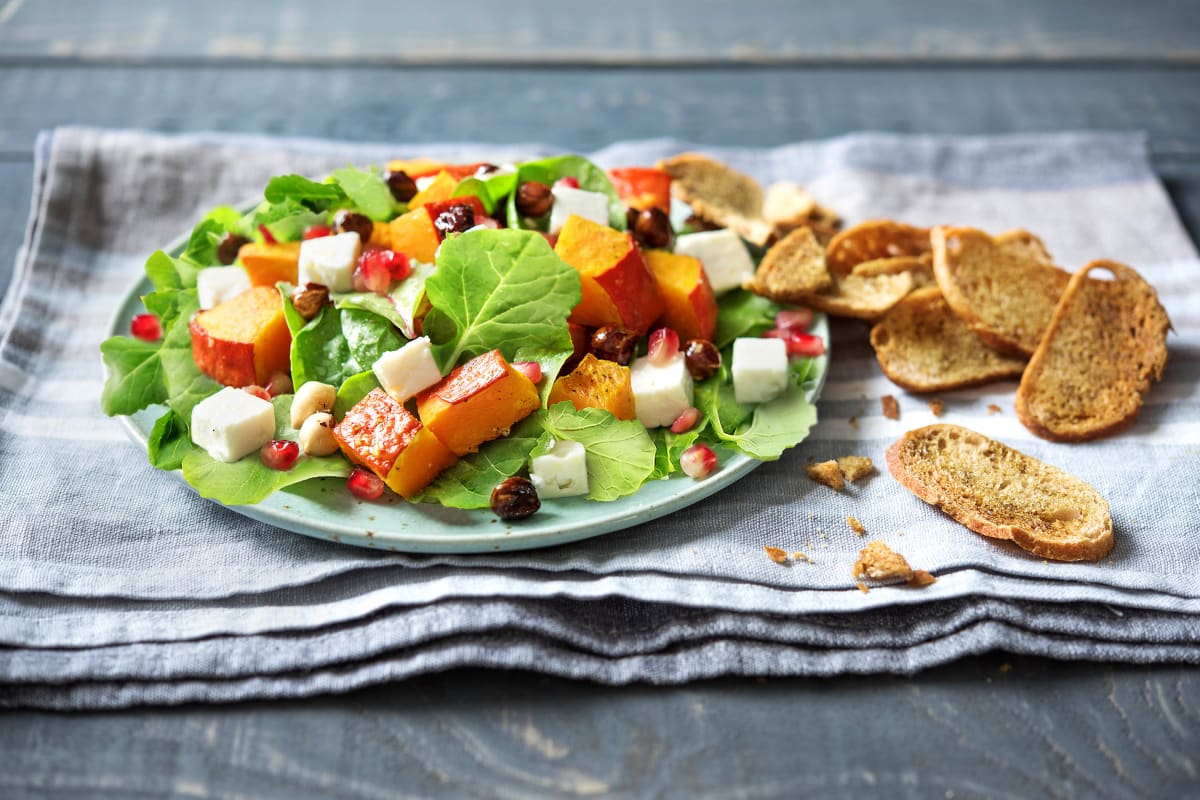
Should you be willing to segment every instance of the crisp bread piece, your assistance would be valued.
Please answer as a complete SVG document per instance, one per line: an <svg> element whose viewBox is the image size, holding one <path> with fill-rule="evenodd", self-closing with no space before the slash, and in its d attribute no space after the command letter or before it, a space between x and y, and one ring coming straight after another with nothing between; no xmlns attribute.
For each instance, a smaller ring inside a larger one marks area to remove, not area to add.
<svg viewBox="0 0 1200 800"><path fill-rule="evenodd" d="M763 219L763 191L756 180L710 157L696 153L683 153L658 162L657 168L666 171L672 178L672 192L691 207L696 216L721 227L730 228L755 245L765 246L773 235L773 227Z"/></svg>
<svg viewBox="0 0 1200 800"><path fill-rule="evenodd" d="M866 529L860 520L853 516L847 516L846 519L848 525L854 533L860 536L864 535L866 533Z"/></svg>
<svg viewBox="0 0 1200 800"><path fill-rule="evenodd" d="M880 318L916 286L911 272L865 276L849 274L840 277L830 272L831 287L823 291L804 294L798 301L807 306L834 316L874 321Z"/></svg>
<svg viewBox="0 0 1200 800"><path fill-rule="evenodd" d="M905 558L891 549L882 541L876 540L870 542L860 550L859 558L853 566L852 575L856 578L865 578L878 581L897 580L909 581L913 576L913 570Z"/></svg>
<svg viewBox="0 0 1200 800"><path fill-rule="evenodd" d="M846 482L836 460L831 460L812 464L807 467L807 474L809 478L832 488L836 491L843 491Z"/></svg>
<svg viewBox="0 0 1200 800"><path fill-rule="evenodd" d="M874 259L860 263L853 267L850 274L862 277L873 277L881 275L894 275L904 272L911 273L914 289L936 284L932 266L932 253L925 253L918 256L900 256Z"/></svg>
<svg viewBox="0 0 1200 800"><path fill-rule="evenodd" d="M766 190L763 203L763 216L766 222L771 225L777 237L782 237L798 227L809 227L817 240L824 247L842 226L840 216L833 210L818 203L808 191L796 183L784 181L771 184Z"/></svg>
<svg viewBox="0 0 1200 800"><path fill-rule="evenodd" d="M855 266L872 260L905 256L920 256L931 251L930 230L891 220L871 220L848 228L835 235L829 243L826 253L827 267L834 276L849 275Z"/></svg>
<svg viewBox="0 0 1200 800"><path fill-rule="evenodd" d="M881 408L884 417L891 420L899 420L900 416L899 404L894 396L889 394L881 397Z"/></svg>
<svg viewBox="0 0 1200 800"><path fill-rule="evenodd" d="M778 547L770 546L764 546L764 551L768 557L777 564L786 565L790 563L790 559L787 551Z"/></svg>
<svg viewBox="0 0 1200 800"><path fill-rule="evenodd" d="M1117 432L1135 421L1152 381L1160 379L1167 359L1166 337L1171 324L1153 288L1132 268L1109 260L1090 263L1071 278L1045 334L1022 379L1014 402L1018 419L1036 435L1055 441L1072 442L1097 438ZM1093 273L1111 273L1115 280L1101 280L1091 277Z"/></svg>
<svg viewBox="0 0 1200 800"><path fill-rule="evenodd" d="M935 277L949 308L991 347L1007 354L1028 357L1034 352L1047 328L1059 299L1070 278L1069 274L1055 266L1040 239L1024 230L1011 230L993 237L977 229L962 227L941 227L932 230Z"/></svg>
<svg viewBox="0 0 1200 800"><path fill-rule="evenodd" d="M844 456L836 459L836 463L844 478L851 482L855 482L874 473L875 469L871 458L864 456Z"/></svg>
<svg viewBox="0 0 1200 800"><path fill-rule="evenodd" d="M777 242L767 251L752 279L744 284L744 288L754 293L780 303L800 303L808 293L824 291L832 284L824 262L824 250L809 227L802 227L793 231Z"/></svg>
<svg viewBox="0 0 1200 800"><path fill-rule="evenodd" d="M871 330L870 339L882 371L894 383L913 392L948 391L1020 376L1025 367L1024 358L1002 354L987 345L952 311L936 285L914 291L896 304Z"/></svg>
<svg viewBox="0 0 1200 800"><path fill-rule="evenodd" d="M908 432L887 450L888 470L898 481L924 501L938 507L966 527L985 536L1013 541L1019 546L1044 558L1068 561L1098 560L1108 554L1115 542L1108 502L1091 486L1079 478L971 430L950 424L935 424Z"/></svg>

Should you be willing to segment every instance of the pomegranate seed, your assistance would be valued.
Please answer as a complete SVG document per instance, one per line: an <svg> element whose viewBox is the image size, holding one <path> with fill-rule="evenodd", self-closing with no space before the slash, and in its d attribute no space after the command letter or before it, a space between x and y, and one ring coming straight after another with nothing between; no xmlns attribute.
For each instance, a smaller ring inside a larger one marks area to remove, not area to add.
<svg viewBox="0 0 1200 800"><path fill-rule="evenodd" d="M258 229L263 238L264 242L271 244L276 244L277 240L268 227L264 224L259 224Z"/></svg>
<svg viewBox="0 0 1200 800"><path fill-rule="evenodd" d="M672 361L679 353L679 335L671 328L658 328L650 334L648 342L648 356L651 363L657 366L664 366Z"/></svg>
<svg viewBox="0 0 1200 800"><path fill-rule="evenodd" d="M798 331L789 331L785 339L788 355L795 357L816 357L824 354L825 348L823 339L818 336Z"/></svg>
<svg viewBox="0 0 1200 800"><path fill-rule="evenodd" d="M717 465L717 457L715 453L707 444L697 443L686 449L682 454L680 460L680 466L685 473L696 480L700 480L709 476L715 469Z"/></svg>
<svg viewBox="0 0 1200 800"><path fill-rule="evenodd" d="M284 394L288 394L293 392L293 382L290 376L284 372L278 372L272 375L265 388L265 392L269 397L273 397Z"/></svg>
<svg viewBox="0 0 1200 800"><path fill-rule="evenodd" d="M303 232L302 239L307 240L325 237L331 235L332 231L330 227L323 225L311 225Z"/></svg>
<svg viewBox="0 0 1200 800"><path fill-rule="evenodd" d="M297 442L285 440L272 440L262 447L259 452L262 463L269 468L281 471L288 471L293 467L299 456L300 450Z"/></svg>
<svg viewBox="0 0 1200 800"><path fill-rule="evenodd" d="M813 312L810 308L783 309L775 315L775 324L777 328L785 331L798 330L805 330L811 325L813 318Z"/></svg>
<svg viewBox="0 0 1200 800"><path fill-rule="evenodd" d="M542 371L540 366L537 362L529 361L515 362L511 365L528 378L533 383L538 384L542 379Z"/></svg>
<svg viewBox="0 0 1200 800"><path fill-rule="evenodd" d="M390 250L383 250L388 254L388 268L394 281L401 281L409 277L413 272L408 255Z"/></svg>
<svg viewBox="0 0 1200 800"><path fill-rule="evenodd" d="M580 183L578 179L572 176L564 176L556 181L554 185L557 187L564 187L578 189L580 188Z"/></svg>
<svg viewBox="0 0 1200 800"><path fill-rule="evenodd" d="M699 421L702 413L695 407L688 407L677 417L670 427L671 432L677 434L683 433L692 429Z"/></svg>
<svg viewBox="0 0 1200 800"><path fill-rule="evenodd" d="M151 342L161 340L163 333L161 323L158 317L153 314L147 313L135 316L131 321L130 330L133 336L144 341Z"/></svg>
<svg viewBox="0 0 1200 800"><path fill-rule="evenodd" d="M382 295L386 295L392 282L391 257L392 250L370 249L364 251L358 261L352 277L352 286L356 291L365 292L369 291Z"/></svg>
<svg viewBox="0 0 1200 800"><path fill-rule="evenodd" d="M356 467L347 479L347 488L354 496L362 500L377 500L383 493L385 484L383 480L373 473L360 467Z"/></svg>
<svg viewBox="0 0 1200 800"><path fill-rule="evenodd" d="M271 396L265 388L255 385L242 387L242 390L258 398L270 402Z"/></svg>

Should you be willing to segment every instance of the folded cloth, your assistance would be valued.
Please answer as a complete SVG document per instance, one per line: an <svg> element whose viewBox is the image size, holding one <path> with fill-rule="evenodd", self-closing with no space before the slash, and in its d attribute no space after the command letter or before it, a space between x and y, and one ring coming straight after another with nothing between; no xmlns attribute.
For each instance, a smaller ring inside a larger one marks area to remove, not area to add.
<svg viewBox="0 0 1200 800"><path fill-rule="evenodd" d="M668 518L548 550L463 556L383 553L319 541L257 522L201 499L172 475L153 470L116 422L99 414L98 343L149 253L185 232L213 204L249 202L273 173L321 174L337 167L423 154L454 161L508 161L555 152L536 145L366 145L219 135L167 137L136 132L61 129L40 138L31 224L0 314L0 476L7 489L0 502L0 703L68 708L298 695L337 690L463 665L527 668L609 682L673 682L724 674L827 674L880 671L907 672L994 647L1073 658L1200 662L1200 542L1191 533L1198 521L1200 324L1197 256L1152 170L1141 135L1093 134L955 138L868 134L769 149L706 148L764 182L795 179L852 222L873 217L1034 230L1068 270L1100 257L1130 262L1155 286L1174 323L1168 367L1134 427L1119 436L1077 446L1037 440L1014 419L1012 383L946 394L943 421L964 424L1081 476L1102 491L1112 506L1118 546L1099 564L1050 563L966 531L880 473L840 495L804 478L805 463L853 453L876 459L905 431L933 420L924 398L907 394L882 378L859 324L836 322L819 423L805 443L724 491ZM857 589L849 569L864 542L845 523L850 514L939 581L926 589ZM646 163L689 147L677 141L619 143L589 156L604 166ZM805 551L814 561L783 568L765 557L763 545ZM887 393L900 398L901 420L883 418L878 398Z"/></svg>

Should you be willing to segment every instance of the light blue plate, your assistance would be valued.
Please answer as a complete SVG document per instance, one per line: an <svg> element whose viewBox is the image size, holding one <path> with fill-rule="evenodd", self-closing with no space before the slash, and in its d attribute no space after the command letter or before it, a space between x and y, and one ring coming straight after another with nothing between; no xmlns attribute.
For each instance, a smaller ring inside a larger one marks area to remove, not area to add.
<svg viewBox="0 0 1200 800"><path fill-rule="evenodd" d="M546 499L537 513L521 522L504 522L487 510L468 511L431 504L412 504L388 492L379 502L365 502L355 499L346 489L343 479L317 479L292 486L253 506L228 506L239 514L301 534L342 543L394 551L437 553L474 553L539 548L571 542L630 527L680 510L724 489L755 469L762 462L729 452L714 473L700 482L682 474L647 484L635 494L605 503L578 498ZM153 289L144 277L129 289L110 325L109 335L127 335L132 316L144 312L140 297ZM155 421L166 409L156 406L122 419L130 435L145 447ZM824 382L828 356L821 357L817 365L817 380L808 398L815 403ZM816 314L812 331L829 343L826 317ZM181 253L187 241L186 235L167 248L174 255ZM182 481L182 473L173 473Z"/></svg>

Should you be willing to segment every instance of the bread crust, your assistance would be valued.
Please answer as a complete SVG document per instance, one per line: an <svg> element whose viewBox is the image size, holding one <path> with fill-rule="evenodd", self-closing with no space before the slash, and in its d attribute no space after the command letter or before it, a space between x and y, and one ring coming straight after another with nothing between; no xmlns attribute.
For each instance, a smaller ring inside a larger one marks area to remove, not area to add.
<svg viewBox="0 0 1200 800"><path fill-rule="evenodd" d="M887 219L867 221L841 231L831 239L826 249L827 267L834 276L849 275L854 267L865 262L880 259L908 256L920 256L931 251L930 230Z"/></svg>

